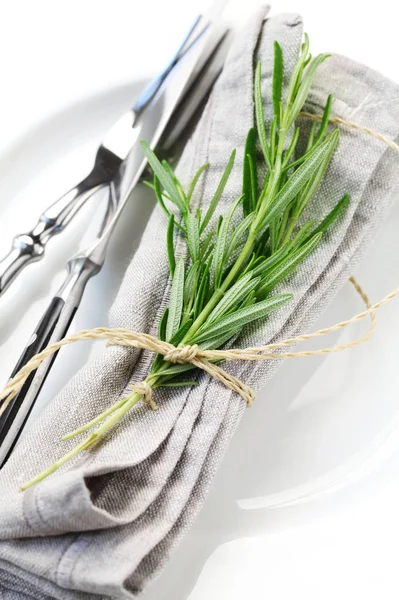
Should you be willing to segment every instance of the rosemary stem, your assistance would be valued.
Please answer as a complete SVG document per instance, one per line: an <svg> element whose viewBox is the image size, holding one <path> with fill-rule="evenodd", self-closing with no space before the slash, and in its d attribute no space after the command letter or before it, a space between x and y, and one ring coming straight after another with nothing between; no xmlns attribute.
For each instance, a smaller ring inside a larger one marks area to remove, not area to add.
<svg viewBox="0 0 399 600"><path fill-rule="evenodd" d="M132 395L129 395L122 398L105 411L90 421L78 428L73 431L66 434L61 438L64 442L90 429L97 424L101 422L116 411L123 407ZM157 378L155 373L152 373L145 381L152 387L156 382Z"/></svg>
<svg viewBox="0 0 399 600"><path fill-rule="evenodd" d="M206 320L209 315L221 299L228 288L238 273L243 264L252 251L256 239L256 235L252 227L247 240L247 241L236 260L232 268L221 285L213 294L209 301L205 306L184 337L180 345L182 345L195 335L199 328Z"/></svg>
<svg viewBox="0 0 399 600"><path fill-rule="evenodd" d="M60 468L60 467L80 453L84 449L87 442L87 438L85 441L78 445L52 465L41 473L24 484L20 488L21 491L24 491L29 488L43 480Z"/></svg>
<svg viewBox="0 0 399 600"><path fill-rule="evenodd" d="M296 219L294 218L292 218L289 224L284 237L282 243L283 244L287 243L290 239L293 231L296 224Z"/></svg>
<svg viewBox="0 0 399 600"><path fill-rule="evenodd" d="M88 430L98 423L102 421L107 417L124 405L127 400L128 397L124 397L105 411L93 419L82 426L64 435L61 439L64 441L66 441Z"/></svg>
<svg viewBox="0 0 399 600"><path fill-rule="evenodd" d="M114 411L112 415L99 427L90 435L92 439L88 438L87 443L87 448L92 446L112 428L133 406L137 404L143 395L133 391L130 395L125 398L124 404Z"/></svg>
<svg viewBox="0 0 399 600"><path fill-rule="evenodd" d="M84 440L69 452L44 471L19 488L23 491L43 480L56 471L67 462L76 456L82 451L90 449L94 445L135 405L140 401L142 395L133 391L132 394L124 398L109 409L106 413L112 413L110 417L99 427ZM79 429L82 432L92 426L93 421ZM151 376L145 381L148 383L153 382L157 379ZM70 438L73 434L68 434Z"/></svg>

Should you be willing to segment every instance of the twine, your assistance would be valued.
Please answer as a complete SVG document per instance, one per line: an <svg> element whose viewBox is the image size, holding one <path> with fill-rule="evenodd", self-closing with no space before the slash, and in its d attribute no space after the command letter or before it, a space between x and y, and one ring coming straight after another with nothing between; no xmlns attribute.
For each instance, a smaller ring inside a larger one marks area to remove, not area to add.
<svg viewBox="0 0 399 600"><path fill-rule="evenodd" d="M153 399L153 395L151 386L145 381L143 381L138 383L130 385L129 388L132 391L141 395L144 402L153 410L158 410L158 406Z"/></svg>
<svg viewBox="0 0 399 600"><path fill-rule="evenodd" d="M250 408L255 398L254 390L230 373L211 361L230 360L261 361L265 360L288 359L322 355L341 351L358 346L370 338L376 327L375 311L390 301L399 294L399 287L371 306L368 296L353 276L349 280L366 305L366 310L349 319L310 334L305 334L263 346L240 349L212 350L203 350L197 345L175 346L148 334L134 332L123 328L98 328L79 331L52 344L36 355L11 379L0 393L0 417L23 386L31 373L37 369L47 358L64 346L83 340L94 339L108 339L108 345L115 345L141 349L161 354L167 362L182 364L190 363L202 370L242 397ZM350 342L314 350L295 352L271 352L287 346L320 337L342 329L363 319L368 316L371 318L371 325L366 334ZM337 117L331 117L330 122L357 130L374 137L399 153L399 146L390 138L376 131ZM131 390L141 395L143 400L154 410L158 408L152 397L152 387L145 381L131 385ZM299 116L321 121L322 116L303 112Z"/></svg>
<svg viewBox="0 0 399 600"><path fill-rule="evenodd" d="M233 375L210 361L217 360L238 360L255 361L298 358L321 355L340 351L360 345L372 336L376 326L375 311L395 297L399 292L399 287L372 306L367 295L355 279L351 276L350 280L366 305L366 310L349 319L310 334L302 335L264 346L243 349L203 350L197 345L175 346L148 334L139 333L121 328L98 328L79 331L52 344L36 355L9 381L0 394L0 402L4 400L0 410L0 416L15 396L19 392L31 373L39 367L43 361L64 346L83 340L94 339L108 339L108 345L115 345L146 350L161 354L166 361L179 364L190 363L206 372L211 376L242 397L250 408L255 398L253 390ZM352 342L314 350L295 352L270 352L273 350L300 342L310 340L344 328L367 317L371 316L371 326L367 333ZM151 386L144 381L131 386L132 390L142 395L144 401L155 411L157 407L153 400Z"/></svg>
<svg viewBox="0 0 399 600"><path fill-rule="evenodd" d="M377 131L370 128L364 127L358 124L344 119L339 117L329 117L329 123L344 126L361 132L371 136L381 141L387 145L396 152L399 152L399 145L394 142L391 138ZM299 115L301 117L307 118L318 121L322 121L323 115L314 114L306 112L300 112Z"/></svg>

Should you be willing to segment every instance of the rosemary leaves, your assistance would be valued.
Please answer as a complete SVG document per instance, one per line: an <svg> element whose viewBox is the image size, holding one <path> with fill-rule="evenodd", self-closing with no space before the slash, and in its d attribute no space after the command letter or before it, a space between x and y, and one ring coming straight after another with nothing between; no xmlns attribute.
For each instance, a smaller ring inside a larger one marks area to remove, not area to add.
<svg viewBox="0 0 399 600"><path fill-rule="evenodd" d="M256 129L249 130L245 145L242 193L224 215L218 215L219 202L234 166L235 150L231 154L223 174L206 211L192 208L191 201L198 181L208 167L204 165L199 168L187 190L183 186L168 163L159 161L146 142L142 142L143 151L154 173L153 189L160 205L167 217L166 248L172 282L169 305L160 320L158 338L175 346L198 345L204 349L219 349L238 335L247 324L267 316L291 300L292 296L286 293L274 294L274 289L296 269L316 247L325 232L338 217L349 201L348 195L343 197L320 224L311 220L299 226L301 217L323 179L339 140L339 130L329 132L327 127L333 99L328 98L320 126L312 125L304 153L298 156L299 129L294 125L307 97L318 68L328 56L323 54L312 58L309 52L309 40L306 36L284 100L282 86L284 69L282 52L278 42L274 43L274 66L272 88L273 118L268 129L265 124L261 86L261 64L256 67L254 90ZM178 364L166 361L161 355L157 355L141 388L137 389L90 422L63 437L67 439L97 427L79 445L44 472L25 485L24 489L44 478L82 451L91 448L143 398L144 388L153 390L161 386L195 386L194 364ZM187 251L187 258L175 255L175 236L183 238ZM258 169L257 146L261 149L267 175L263 177Z"/></svg>

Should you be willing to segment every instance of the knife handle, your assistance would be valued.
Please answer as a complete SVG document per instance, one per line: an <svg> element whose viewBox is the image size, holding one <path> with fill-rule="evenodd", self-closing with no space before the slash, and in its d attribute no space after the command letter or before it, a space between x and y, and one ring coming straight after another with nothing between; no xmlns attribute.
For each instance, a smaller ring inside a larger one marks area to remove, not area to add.
<svg viewBox="0 0 399 600"><path fill-rule="evenodd" d="M15 376L20 369L36 354L42 351L49 343L62 313L65 303L63 299L56 296L52 300L30 339L26 347L16 365L11 375L11 378ZM0 417L0 452L4 442L23 406L24 402L34 380L36 373L32 372L17 395L13 399L5 411ZM25 415L20 427L14 432L12 444L7 450L10 451L13 447L17 440L20 432L30 413L35 403L32 403ZM49 366L40 382L37 392L38 395L45 380L52 363L56 355L52 355ZM65 330L68 329L69 325L76 311L76 308L69 320ZM6 453L5 460L8 458L9 452Z"/></svg>
<svg viewBox="0 0 399 600"><path fill-rule="evenodd" d="M15 376L20 369L34 356L42 351L50 344L60 340L66 335L79 305L88 280L100 270L100 266L83 257L75 257L69 261L67 265L68 273L62 286L42 317L13 371L11 377ZM31 373L19 392L13 399L5 411L0 417L0 468L5 464L15 446L36 402L40 392L58 352L56 352L35 371Z"/></svg>
<svg viewBox="0 0 399 600"><path fill-rule="evenodd" d="M65 304L65 302L62 298L55 296L45 312L31 337L25 349L20 357L11 374L12 379L22 367L26 365L29 360L38 353L42 351L47 345L58 321L63 308ZM30 379L33 375L33 372L30 376Z"/></svg>

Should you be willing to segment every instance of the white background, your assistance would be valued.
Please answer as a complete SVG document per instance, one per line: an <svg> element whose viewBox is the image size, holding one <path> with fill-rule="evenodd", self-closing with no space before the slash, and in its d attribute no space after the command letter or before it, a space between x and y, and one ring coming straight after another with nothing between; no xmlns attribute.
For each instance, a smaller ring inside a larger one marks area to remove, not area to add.
<svg viewBox="0 0 399 600"><path fill-rule="evenodd" d="M159 579L143 597L147 600L236 600L240 599L305 600L392 600L398 598L397 557L399 486L398 361L396 343L399 321L397 303L386 307L379 316L379 330L370 343L349 353L286 363L263 391L253 409L248 411L223 463L201 515ZM7 251L13 234L31 227L40 210L78 180L102 133L130 103L139 82L156 72L175 47L192 18L206 3L175 0L132 0L4 1L0 2L0 255ZM333 4L304 0L280 1L272 11L296 11L302 14L315 53L321 51L339 52L366 63L399 82L397 47L397 10L392 0L373 3L337 0ZM5 381L50 297L63 278L62 265L72 253L86 223L84 213L73 228L53 243L45 261L30 268L0 301L0 376ZM152 206L149 197L138 193L136 205L129 206L114 238L103 272L91 282L72 329L106 324L107 312ZM357 274L373 299L378 299L397 284L399 265L397 246L399 207L395 207ZM97 347L86 346L63 351L42 393L42 407ZM361 309L350 287L345 287L317 325L329 325ZM235 1L230 12L234 21L243 22L259 1ZM361 325L330 340L347 341L364 329Z"/></svg>

